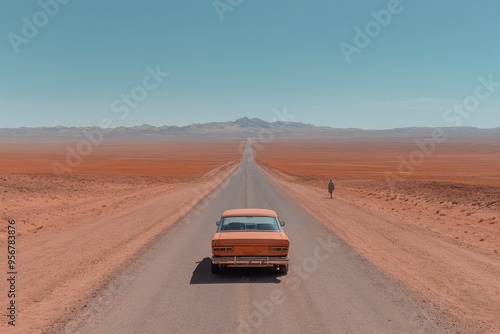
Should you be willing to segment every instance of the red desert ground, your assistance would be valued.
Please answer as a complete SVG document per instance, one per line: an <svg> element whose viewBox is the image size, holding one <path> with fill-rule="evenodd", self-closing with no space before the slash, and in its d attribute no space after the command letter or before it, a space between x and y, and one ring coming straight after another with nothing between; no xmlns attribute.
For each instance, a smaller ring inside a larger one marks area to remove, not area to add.
<svg viewBox="0 0 500 334"><path fill-rule="evenodd" d="M429 138L427 133L363 132L327 134L314 132L306 135L283 131L264 141L254 132L259 129L246 129L253 138L253 152L257 164L300 205L368 260L416 292L431 305L470 328L500 329L500 175L499 134L451 136L424 151L414 141ZM72 313L110 277L128 263L132 257L168 228L231 173L241 160L247 133L239 135L192 138L113 138L105 140L71 169L71 173L54 174L53 162L66 163L67 147L76 145L78 141L65 138L42 138L4 139L0 141L0 191L2 220L16 219L17 237L22 239L18 250L23 272L18 314L26 320L15 329L20 333L35 333ZM332 200L326 191L326 182L332 177L337 185ZM1 245L7 240L7 224L0 226ZM6 291L8 282L1 280L0 289Z"/></svg>

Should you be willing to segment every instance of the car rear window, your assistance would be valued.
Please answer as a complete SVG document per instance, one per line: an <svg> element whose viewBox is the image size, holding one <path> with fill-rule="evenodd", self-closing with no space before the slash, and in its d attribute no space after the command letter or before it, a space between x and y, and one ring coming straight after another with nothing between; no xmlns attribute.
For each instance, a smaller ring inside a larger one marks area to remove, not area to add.
<svg viewBox="0 0 500 334"><path fill-rule="evenodd" d="M274 217L264 216L234 216L230 217L223 217L219 226L219 231L280 231L279 225L277 221Z"/></svg>

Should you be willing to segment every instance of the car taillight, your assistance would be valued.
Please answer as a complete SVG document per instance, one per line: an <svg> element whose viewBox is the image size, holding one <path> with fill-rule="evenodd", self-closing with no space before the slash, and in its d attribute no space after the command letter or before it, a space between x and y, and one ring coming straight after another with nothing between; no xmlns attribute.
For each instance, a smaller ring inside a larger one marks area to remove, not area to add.
<svg viewBox="0 0 500 334"><path fill-rule="evenodd" d="M233 247L213 247L213 252L233 252Z"/></svg>
<svg viewBox="0 0 500 334"><path fill-rule="evenodd" d="M288 251L288 247L270 247L270 251L273 252L286 252Z"/></svg>

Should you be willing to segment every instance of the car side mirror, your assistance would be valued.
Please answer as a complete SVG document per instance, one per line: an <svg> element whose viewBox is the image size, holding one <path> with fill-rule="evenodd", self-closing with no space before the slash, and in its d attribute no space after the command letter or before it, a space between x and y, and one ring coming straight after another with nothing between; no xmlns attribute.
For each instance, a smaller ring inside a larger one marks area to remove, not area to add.
<svg viewBox="0 0 500 334"><path fill-rule="evenodd" d="M284 221L280 221L280 225L283 226L285 226L285 222Z"/></svg>
<svg viewBox="0 0 500 334"><path fill-rule="evenodd" d="M216 221L216 226L219 226L220 225L220 221Z"/></svg>

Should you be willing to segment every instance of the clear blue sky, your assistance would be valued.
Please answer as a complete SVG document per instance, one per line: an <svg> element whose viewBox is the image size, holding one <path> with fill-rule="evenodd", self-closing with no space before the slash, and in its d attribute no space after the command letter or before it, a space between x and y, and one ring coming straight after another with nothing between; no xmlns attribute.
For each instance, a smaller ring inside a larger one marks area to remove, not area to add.
<svg viewBox="0 0 500 334"><path fill-rule="evenodd" d="M413 126L444 126L457 125L443 120L445 110L475 94L479 76L500 82L500 2L495 0L474 1L440 0L402 1L385 27L378 24L380 31L373 30L370 44L359 48L348 63L340 47L342 41L356 48L354 27L377 29L370 12L387 9L392 0L375 1L219 0L219 14L212 0L140 1L72 0L56 9L53 4L48 7L53 17L44 12L37 0L12 1L0 0L0 127L41 126L81 126L98 125L103 118L111 119L114 126L185 124L232 120L245 116L273 120L273 109L286 109L296 116L293 120L320 125L377 129ZM480 91L483 97L468 118L461 117L461 124L488 128L500 126L500 87L496 87L486 99L484 87ZM156 65L169 74L160 84L147 77L149 91L144 89L143 80ZM131 94L133 88L139 100L133 108L121 100L122 94ZM26 27L37 22L39 26L36 36ZM49 4L56 0L42 0Z"/></svg>

